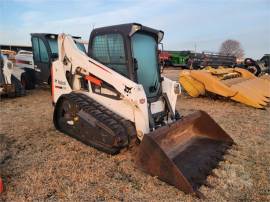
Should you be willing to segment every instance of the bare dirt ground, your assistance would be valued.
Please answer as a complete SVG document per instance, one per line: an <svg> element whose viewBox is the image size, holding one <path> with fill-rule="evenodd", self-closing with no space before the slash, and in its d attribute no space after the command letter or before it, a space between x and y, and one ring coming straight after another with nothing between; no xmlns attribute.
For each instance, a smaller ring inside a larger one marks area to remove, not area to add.
<svg viewBox="0 0 270 202"><path fill-rule="evenodd" d="M53 108L51 104L50 91L43 89L38 89L28 92L27 96L14 99L5 99L0 102L0 175L3 179L5 186L5 191L0 196L0 201L138 201L197 201L198 199L184 193L169 185L134 168L134 163L131 150L125 151L115 156L105 154L83 144L55 130L52 121ZM221 162L219 167L213 171L218 177L209 176L207 180L212 187L201 186L200 190L206 197L205 201L270 201L270 120L269 107L265 110L257 110L232 101L222 99L216 100L208 98L191 98L183 94L179 99L177 109L184 115L191 113L195 110L203 110L209 113L226 131L235 140L236 144L225 157L225 161ZM164 74L177 79L178 71L168 71Z"/></svg>

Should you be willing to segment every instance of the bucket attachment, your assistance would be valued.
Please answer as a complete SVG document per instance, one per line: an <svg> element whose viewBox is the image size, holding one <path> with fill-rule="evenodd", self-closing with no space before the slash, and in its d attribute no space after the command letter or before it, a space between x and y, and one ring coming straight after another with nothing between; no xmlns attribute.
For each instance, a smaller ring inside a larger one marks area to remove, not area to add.
<svg viewBox="0 0 270 202"><path fill-rule="evenodd" d="M253 75L253 74L246 70L238 68L228 68L224 69L219 69L197 70L186 70L181 72L180 76L179 81L188 94L193 97L197 97L200 95L204 95L206 91L220 95L256 108L264 108L270 100L270 82L264 79L261 79Z"/></svg>
<svg viewBox="0 0 270 202"><path fill-rule="evenodd" d="M160 128L144 136L137 154L136 163L137 167L153 176L157 176L161 180L166 182L187 193L192 193L199 194L198 189L201 185L205 183L207 177L223 158L225 152L233 143L232 139L208 114L203 111L197 111L172 124Z"/></svg>

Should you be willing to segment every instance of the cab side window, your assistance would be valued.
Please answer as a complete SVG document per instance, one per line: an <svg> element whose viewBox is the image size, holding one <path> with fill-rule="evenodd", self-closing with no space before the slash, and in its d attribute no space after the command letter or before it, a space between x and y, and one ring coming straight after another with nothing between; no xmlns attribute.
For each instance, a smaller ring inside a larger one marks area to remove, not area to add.
<svg viewBox="0 0 270 202"><path fill-rule="evenodd" d="M111 68L117 72L125 76L128 76L128 72L126 58L125 54L124 41L122 35L118 34L106 34L97 36L93 39L92 48L92 52L93 58L94 58L103 64Z"/></svg>

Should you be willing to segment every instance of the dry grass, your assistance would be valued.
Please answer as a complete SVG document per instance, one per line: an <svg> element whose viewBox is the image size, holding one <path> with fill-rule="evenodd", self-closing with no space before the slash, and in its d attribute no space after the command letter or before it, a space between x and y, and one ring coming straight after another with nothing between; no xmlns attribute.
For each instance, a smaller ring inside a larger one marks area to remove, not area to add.
<svg viewBox="0 0 270 202"><path fill-rule="evenodd" d="M83 144L55 130L52 121L53 108L51 105L50 92L41 89L28 92L27 96L14 99L7 99L0 102L1 115L0 136L0 174L4 181L6 190L0 197L0 201L59 201L168 201L197 201L197 199L178 190L134 168L133 151L125 151L118 155L112 156L105 154ZM220 163L220 167L214 171L219 177L209 176L208 181L214 188L202 186L200 190L207 197L206 201L270 201L270 121L269 110L257 110L228 100L215 100L207 98L199 98L193 99L184 95L179 98L177 109L184 115L198 109L207 111L233 138L237 144L225 157L225 161ZM175 71L170 71L170 76L177 78Z"/></svg>

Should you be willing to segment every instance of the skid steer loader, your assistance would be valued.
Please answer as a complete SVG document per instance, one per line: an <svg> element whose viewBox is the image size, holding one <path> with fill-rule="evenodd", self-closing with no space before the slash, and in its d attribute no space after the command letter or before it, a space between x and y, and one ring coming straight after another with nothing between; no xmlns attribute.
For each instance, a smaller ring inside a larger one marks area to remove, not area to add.
<svg viewBox="0 0 270 202"><path fill-rule="evenodd" d="M207 91L222 96L223 96L242 103L255 108L264 108L269 103L270 99L270 82L266 80L257 77L247 70L240 68L223 68L217 69L209 68L204 70L185 70L181 72L179 77L179 81L188 94L193 97L197 97L201 95L205 95Z"/></svg>
<svg viewBox="0 0 270 202"><path fill-rule="evenodd" d="M0 97L5 96L10 97L21 96L25 95L25 90L20 81L16 78L15 73L15 67L14 67L12 62L7 58L7 56L0 53Z"/></svg>
<svg viewBox="0 0 270 202"><path fill-rule="evenodd" d="M59 56L52 64L52 95L55 106L53 119L55 126L58 130L102 151L112 154L118 153L122 148L128 147L137 137L141 142L136 155L136 166L146 172L182 190L186 193L198 193L198 188L205 182L206 178L218 164L224 153L233 143L232 139L206 112L200 111L182 118L175 109L177 98L181 91L179 83L161 76L158 61L158 43L163 39L163 32L134 23L94 29L91 34L89 43L88 56L77 48L71 36L63 34L58 35Z"/></svg>

